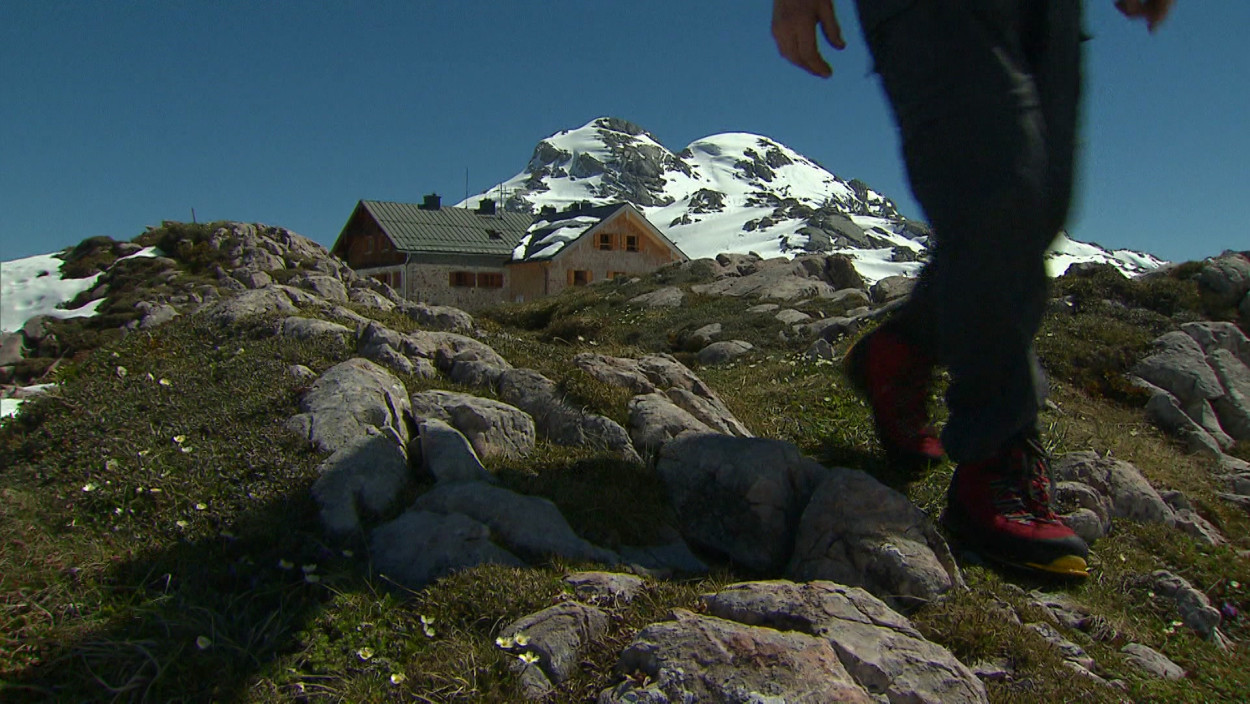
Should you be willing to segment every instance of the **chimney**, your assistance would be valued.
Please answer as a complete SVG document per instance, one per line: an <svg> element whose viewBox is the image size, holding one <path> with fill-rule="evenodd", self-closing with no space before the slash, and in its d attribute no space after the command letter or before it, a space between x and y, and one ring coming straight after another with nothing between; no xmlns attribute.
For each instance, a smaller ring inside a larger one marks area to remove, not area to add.
<svg viewBox="0 0 1250 704"><path fill-rule="evenodd" d="M551 205L543 205L540 210L539 215L543 217L548 217L553 216L557 214L557 210L555 206Z"/></svg>
<svg viewBox="0 0 1250 704"><path fill-rule="evenodd" d="M476 213L482 215L494 215L496 212L496 204L493 199L483 198L479 203Z"/></svg>
<svg viewBox="0 0 1250 704"><path fill-rule="evenodd" d="M441 197L436 193L432 193L424 196L422 204L418 206L419 209L426 210L440 210L441 204Z"/></svg>

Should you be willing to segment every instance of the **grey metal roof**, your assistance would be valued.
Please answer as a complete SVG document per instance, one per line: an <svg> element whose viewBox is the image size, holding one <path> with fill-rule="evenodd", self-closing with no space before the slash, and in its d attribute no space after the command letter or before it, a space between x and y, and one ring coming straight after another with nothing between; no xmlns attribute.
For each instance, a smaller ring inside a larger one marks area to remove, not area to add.
<svg viewBox="0 0 1250 704"><path fill-rule="evenodd" d="M466 208L445 207L435 210L419 209L416 203L363 200L359 202L392 239L398 250L408 252L441 252L467 254L491 254L508 258L532 221L533 215L499 211L495 214L485 215ZM493 231L499 237L491 237Z"/></svg>

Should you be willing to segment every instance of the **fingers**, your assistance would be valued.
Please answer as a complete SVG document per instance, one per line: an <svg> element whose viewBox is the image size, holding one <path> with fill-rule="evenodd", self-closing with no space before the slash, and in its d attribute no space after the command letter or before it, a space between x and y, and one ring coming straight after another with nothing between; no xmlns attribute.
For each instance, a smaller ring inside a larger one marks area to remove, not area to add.
<svg viewBox="0 0 1250 704"><path fill-rule="evenodd" d="M819 77L829 77L833 70L821 55L816 39L816 25L820 24L825 36L836 49L844 48L845 44L830 0L774 0L772 27L773 37L782 56L795 65Z"/></svg>
<svg viewBox="0 0 1250 704"><path fill-rule="evenodd" d="M817 15L825 37L834 48L838 50L845 49L846 43L842 36L840 25L836 17L831 0L820 0L816 6Z"/></svg>

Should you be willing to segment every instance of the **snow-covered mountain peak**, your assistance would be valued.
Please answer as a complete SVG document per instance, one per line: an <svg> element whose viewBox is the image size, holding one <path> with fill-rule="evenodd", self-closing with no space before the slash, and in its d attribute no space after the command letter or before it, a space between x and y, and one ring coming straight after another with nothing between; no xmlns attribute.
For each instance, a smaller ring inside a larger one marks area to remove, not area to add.
<svg viewBox="0 0 1250 704"><path fill-rule="evenodd" d="M846 180L772 138L747 132L727 132L699 138L675 153L639 125L616 117L599 117L578 128L560 131L538 142L524 172L458 204L462 207L475 207L481 198L494 198L506 210L535 213L547 205L560 210L584 200L596 205L625 201L637 207L691 258L712 257L723 252L756 253L767 258L807 252L844 253L852 258L861 275L872 281L894 274L915 275L927 253L929 230L924 224L903 218L889 198L856 179ZM1107 259L1127 265L1134 258L1109 255Z"/></svg>

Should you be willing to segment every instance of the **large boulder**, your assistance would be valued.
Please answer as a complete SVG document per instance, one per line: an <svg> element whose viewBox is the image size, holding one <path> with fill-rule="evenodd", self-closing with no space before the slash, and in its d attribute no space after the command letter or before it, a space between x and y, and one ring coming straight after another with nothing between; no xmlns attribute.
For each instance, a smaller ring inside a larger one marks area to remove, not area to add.
<svg viewBox="0 0 1250 704"><path fill-rule="evenodd" d="M568 559L614 564L619 560L613 552L593 545L574 532L554 503L542 497L522 495L507 489L482 482L469 481L440 484L416 499L412 510L445 514L460 513L489 526L495 539L517 554L530 559L541 559L556 556Z"/></svg>
<svg viewBox="0 0 1250 704"><path fill-rule="evenodd" d="M631 678L599 695L598 704L693 702L765 702L873 704L874 699L851 678L827 640L801 633L748 625L676 609L672 621L656 623L644 628L620 657L617 668L624 673L641 673L646 677L639 682Z"/></svg>
<svg viewBox="0 0 1250 704"><path fill-rule="evenodd" d="M833 467L812 495L800 519L793 555L787 570L788 575L797 580L821 579L864 588L898 607L907 608L931 601L963 581L945 542L925 513L916 507L904 496L861 471Z"/></svg>
<svg viewBox="0 0 1250 704"><path fill-rule="evenodd" d="M985 688L973 672L944 648L925 639L907 619L864 590L822 580L803 584L785 581L736 583L702 599L709 614L749 625L799 632L827 640L854 680L872 695L883 696L890 702L922 704L981 704L988 701Z"/></svg>
<svg viewBox="0 0 1250 704"><path fill-rule="evenodd" d="M1217 398L1224 393L1215 373L1207 363L1205 352L1194 338L1182 331L1174 331L1161 336L1153 342L1152 354L1134 365L1132 373L1176 396L1183 405Z"/></svg>
<svg viewBox="0 0 1250 704"><path fill-rule="evenodd" d="M536 371L525 369L507 369L498 377L498 391L501 398L532 416L538 431L554 443L569 446L588 446L605 448L628 460L641 462L624 428L614 421L603 416L587 412L566 402L556 383Z"/></svg>
<svg viewBox="0 0 1250 704"><path fill-rule="evenodd" d="M525 565L522 561L490 540L490 527L461 514L443 514L421 511L409 511L372 531L370 542L370 551L375 571L411 589L418 589L455 570L491 563L520 567Z"/></svg>
<svg viewBox="0 0 1250 704"><path fill-rule="evenodd" d="M492 477L483 466L479 457L467 438L457 429L437 418L424 418L417 423L417 442L419 446L422 467L427 475L437 483L461 481L489 481Z"/></svg>
<svg viewBox="0 0 1250 704"><path fill-rule="evenodd" d="M318 467L319 478L312 485L312 493L320 508L320 515L326 531L333 536L343 536L353 534L362 528L362 519L369 514L377 515L389 510L412 480L406 456L393 435L376 431L351 440L337 450Z"/></svg>
<svg viewBox="0 0 1250 704"><path fill-rule="evenodd" d="M297 314L298 310L284 290L277 287L268 287L259 289L245 291L237 295L224 298L208 306L204 312L213 321L223 325L232 326L251 318L274 315L292 316Z"/></svg>
<svg viewBox="0 0 1250 704"><path fill-rule="evenodd" d="M1051 468L1051 474L1055 481L1069 481L1084 484L1109 500L1113 518L1129 519L1140 522L1174 524L1175 520L1174 512L1134 465L1111 457L1103 457L1092 451L1083 451L1066 454L1055 459Z"/></svg>
<svg viewBox="0 0 1250 704"><path fill-rule="evenodd" d="M408 446L409 432L405 417L411 411L408 394L400 381L387 370L365 359L353 358L332 367L321 376L301 399L299 407L302 412L288 420L287 427L308 440L322 451L334 452L358 437L366 435L368 427L391 432L398 438L400 446Z"/></svg>
<svg viewBox="0 0 1250 704"><path fill-rule="evenodd" d="M670 441L662 446L656 467L678 518L678 529L693 547L709 549L758 572L779 574L791 557L802 511L819 483L829 472L813 460L803 457L796 446L780 441L707 434L688 434Z"/></svg>
<svg viewBox="0 0 1250 704"><path fill-rule="evenodd" d="M437 419L446 422L465 436L479 458L502 457L518 458L529 455L535 447L536 430L533 418L522 410L506 403L462 393L439 390L431 390L412 394L410 398L414 417L420 422L427 419Z"/></svg>

